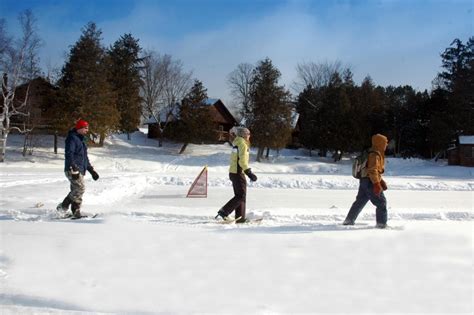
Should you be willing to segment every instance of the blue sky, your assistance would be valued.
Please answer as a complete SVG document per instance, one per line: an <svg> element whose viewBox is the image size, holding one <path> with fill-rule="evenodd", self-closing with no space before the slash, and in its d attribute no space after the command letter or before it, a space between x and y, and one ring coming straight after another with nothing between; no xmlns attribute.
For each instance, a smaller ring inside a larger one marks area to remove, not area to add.
<svg viewBox="0 0 474 315"><path fill-rule="evenodd" d="M289 88L296 77L295 65L304 62L327 62L339 61L352 68L356 84L369 74L376 84L384 86L408 84L419 90L430 89L432 80L440 70L441 60L440 55L455 37L465 42L473 33L474 0L441 0L423 1L419 0L337 1L283 0L187 0L154 1L72 0L0 0L0 17L7 20L8 32L17 32L18 24L16 18L21 10L31 8L38 20L38 31L45 44L41 51L41 64L59 67L63 64L65 54L80 36L82 27L90 21L96 22L103 33L103 44L108 46L125 33L130 33L139 40L142 47L169 54L182 61L187 70L192 70L195 78L201 80L207 88L210 97L221 98L229 104L231 100L226 82L227 75L243 62L254 64L268 56L282 73L281 83Z"/></svg>

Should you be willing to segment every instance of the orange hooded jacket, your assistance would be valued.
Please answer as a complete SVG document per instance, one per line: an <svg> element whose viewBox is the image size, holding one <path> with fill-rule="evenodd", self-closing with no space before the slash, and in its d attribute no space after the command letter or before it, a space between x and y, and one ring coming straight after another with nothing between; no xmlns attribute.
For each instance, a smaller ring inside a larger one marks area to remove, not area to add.
<svg viewBox="0 0 474 315"><path fill-rule="evenodd" d="M372 146L370 150L377 151L377 153L373 153L368 156L367 168L367 172L368 176L373 184L379 183L383 177L380 175L384 173L385 156L384 155L385 150L388 143L388 139L383 135L377 134L372 136Z"/></svg>

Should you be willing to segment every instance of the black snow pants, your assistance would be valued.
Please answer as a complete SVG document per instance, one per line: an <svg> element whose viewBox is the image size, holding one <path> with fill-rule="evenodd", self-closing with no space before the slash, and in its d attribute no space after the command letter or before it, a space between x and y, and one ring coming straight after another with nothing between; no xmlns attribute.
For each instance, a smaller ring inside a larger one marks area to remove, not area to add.
<svg viewBox="0 0 474 315"><path fill-rule="evenodd" d="M243 173L237 174L229 173L229 177L232 183L234 192L234 197L227 202L221 209L224 213L227 216L235 210L235 218L241 218L241 220L245 219L246 211L246 192L247 184L245 176Z"/></svg>

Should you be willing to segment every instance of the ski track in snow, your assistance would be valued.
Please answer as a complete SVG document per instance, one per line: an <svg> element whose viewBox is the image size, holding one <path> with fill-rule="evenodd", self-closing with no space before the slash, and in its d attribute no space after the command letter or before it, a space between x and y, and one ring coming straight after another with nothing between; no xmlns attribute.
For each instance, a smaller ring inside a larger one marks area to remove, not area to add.
<svg viewBox="0 0 474 315"><path fill-rule="evenodd" d="M323 189L356 190L358 186L357 180L343 176L336 176L328 178L324 176L312 175L314 176L301 176L297 179L282 175L278 176L271 174L259 174L259 181L255 182L249 182L249 187L263 188L302 189ZM136 172L106 174L100 177L102 182L107 181L109 188L111 184L121 187L133 188L127 194L136 194L140 191L144 191L151 185L163 185L190 186L196 177L168 174L158 171L154 172L147 172L147 175ZM421 179L388 178L387 181L391 190L414 190L437 191L474 191L474 182L458 181L454 180L448 181L426 179L420 178ZM66 177L60 177L56 174L46 174L41 178L37 178L37 174L30 177L23 174L18 178L13 180L14 174L4 173L0 182L0 188L6 188L29 185L41 185L62 182L66 182ZM208 187L224 187L231 186L230 181L225 177L217 177L213 176L209 176L208 183ZM174 162L167 165L166 168L173 167L179 168L179 163L182 159L177 158Z"/></svg>
<svg viewBox="0 0 474 315"><path fill-rule="evenodd" d="M117 218L140 222L145 222L153 224L181 225L183 226L205 228L249 228L274 227L292 227L296 230L311 227L315 229L333 230L362 229L372 228L375 221L375 214L361 214L356 225L347 227L340 225L346 216L342 214L288 215L273 215L268 212L251 212L247 214L247 218L252 219L264 218L261 222L254 222L242 225L230 224L222 224L216 221L213 216L195 215L183 215L168 213L155 213L135 211L127 213L107 213L101 214L96 218L87 218L80 220L59 219L56 210L38 209L24 209L22 210L7 210L0 211L0 220L4 220L34 222L63 222L86 223L103 223L108 220L113 220ZM421 213L399 213L389 214L389 225L396 227L400 227L410 221L474 221L474 213L466 212L447 211L445 212ZM0 276L1 278L2 257L0 252Z"/></svg>

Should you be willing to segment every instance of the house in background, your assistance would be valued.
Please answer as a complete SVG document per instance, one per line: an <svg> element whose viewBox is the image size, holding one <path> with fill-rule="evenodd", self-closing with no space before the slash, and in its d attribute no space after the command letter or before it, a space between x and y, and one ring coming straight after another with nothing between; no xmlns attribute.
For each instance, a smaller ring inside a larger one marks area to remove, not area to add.
<svg viewBox="0 0 474 315"><path fill-rule="evenodd" d="M27 129L48 129L51 118L46 114L50 99L56 88L45 79L41 77L38 77L24 84L18 86L15 90L15 96L14 100L15 106L21 112L30 114L28 116L18 115L11 116L11 126L15 126L22 129L25 125ZM21 105L26 101L25 107Z"/></svg>
<svg viewBox="0 0 474 315"><path fill-rule="evenodd" d="M463 166L474 167L474 135L460 135L457 142L455 147L448 149L448 165L459 165Z"/></svg>
<svg viewBox="0 0 474 315"><path fill-rule="evenodd" d="M215 99L209 98L204 101L204 106L208 106L209 114L217 126L216 135L217 133L216 142L224 142L228 141L229 137L228 133L230 129L238 124L236 120L224 104L220 99ZM153 117L144 123L148 126L148 138L160 138L160 130L158 122ZM176 122L179 118L178 110L175 106L175 110L166 111L166 113L160 114L159 118L162 125L167 121L170 122Z"/></svg>
<svg viewBox="0 0 474 315"><path fill-rule="evenodd" d="M219 126L217 131L218 137L217 141L221 142L225 142L229 140L229 136L228 131L234 126L238 125L237 121L224 104L220 99L213 99L209 98L205 100L205 105L209 107L210 114L212 117L214 122Z"/></svg>

